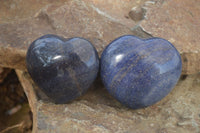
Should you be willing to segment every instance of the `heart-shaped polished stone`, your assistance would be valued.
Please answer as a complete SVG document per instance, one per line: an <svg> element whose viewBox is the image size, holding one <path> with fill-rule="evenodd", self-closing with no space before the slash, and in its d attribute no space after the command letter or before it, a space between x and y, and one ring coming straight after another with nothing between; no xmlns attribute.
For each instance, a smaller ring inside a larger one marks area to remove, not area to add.
<svg viewBox="0 0 200 133"><path fill-rule="evenodd" d="M65 39L61 37L54 35L46 35L39 38L32 43L29 48L26 56L27 68L30 75L34 81L45 94L55 101L55 103L66 103L82 95L88 89L95 79L97 75L99 68L99 60L98 55L96 50L90 42L82 38L75 38Z"/></svg>
<svg viewBox="0 0 200 133"><path fill-rule="evenodd" d="M166 40L160 38L142 39L131 35L127 35L118 38L109 44L103 52L101 58L101 77L104 84L110 94L123 104L129 107L134 109L146 107L151 105L155 103L160 100L168 94L176 84L180 76L182 67L181 57L175 47L171 43Z"/></svg>

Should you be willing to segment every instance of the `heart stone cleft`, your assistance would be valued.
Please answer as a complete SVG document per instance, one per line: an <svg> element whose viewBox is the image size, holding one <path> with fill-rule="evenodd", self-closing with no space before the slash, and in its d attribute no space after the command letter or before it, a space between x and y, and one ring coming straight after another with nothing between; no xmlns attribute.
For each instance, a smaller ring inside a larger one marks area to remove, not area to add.
<svg viewBox="0 0 200 133"><path fill-rule="evenodd" d="M28 50L26 59L28 72L34 81L45 94L49 97L56 103L66 103L80 96L87 91L87 90L91 85L95 79L97 75L99 68L99 58L96 50L90 42L82 38L73 38L67 39L54 35L46 35L39 38L33 42L30 46Z"/></svg>

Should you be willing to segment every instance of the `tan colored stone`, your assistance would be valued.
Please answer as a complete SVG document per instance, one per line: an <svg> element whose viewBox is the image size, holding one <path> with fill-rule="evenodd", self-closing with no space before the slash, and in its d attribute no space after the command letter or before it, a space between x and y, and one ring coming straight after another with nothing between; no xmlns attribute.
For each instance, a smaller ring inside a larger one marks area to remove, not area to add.
<svg viewBox="0 0 200 133"><path fill-rule="evenodd" d="M68 104L57 105L50 102L48 100L39 90L35 84L32 81L27 73L17 70L17 73L20 80L28 97L30 104L32 108L34 119L34 123L33 128L34 132L44 133L49 132L69 133L74 132L91 133L95 132L100 133L104 132L111 133L121 132L132 133L132 132L137 133L156 133L154 132L163 133L161 132L168 133L174 132L181 133L199 133L200 129L200 110L199 106L200 100L200 88L199 90L200 82L200 75L194 75L186 77L186 79L180 81L171 93L166 97L162 100L156 104L150 107L144 109L134 110L129 109L123 106L109 95L107 91L103 87L97 83L82 97ZM40 98L35 95L37 94Z"/></svg>
<svg viewBox="0 0 200 133"><path fill-rule="evenodd" d="M13 20L12 22L5 22L1 21L0 29L0 65L4 67L8 67L25 70L25 58L27 49L31 42L37 38L45 34L55 34L63 36L67 38L74 37L78 36L86 38L92 42L95 46L100 54L107 44L115 38L125 34L131 34L131 28L122 23L123 19L117 20L116 16L110 17L110 15L99 9L96 5L95 1L90 1L74 0L70 0L63 2L59 1L55 2L49 2L44 5L40 8L37 7L37 12L30 17L26 17L22 19ZM133 23L132 26L134 26L134 22L129 18L129 23ZM4 8L0 8L0 12L4 11ZM34 0L29 6L31 7L34 2ZM126 19L124 16L121 18ZM94 2L94 6L92 3ZM108 4L111 5L111 3Z"/></svg>
<svg viewBox="0 0 200 133"><path fill-rule="evenodd" d="M25 71L25 58L27 49L31 42L40 36L46 34L57 34L66 37L71 37L78 36L87 38L94 44L98 51L99 55L109 42L118 37L125 34L131 34L146 38L154 36L162 37L172 42L181 54L183 61L183 74L199 73L200 69L199 63L200 59L199 51L200 47L198 43L200 29L199 24L199 2L194 0L173 0L158 0L154 1L140 0L67 0L50 1L48 0L38 1L32 0L28 1L24 0L14 0L12 1L3 1L0 5L0 66L21 69L16 71L21 83L23 86L33 113L33 132L39 132L43 133L50 132L70 132L92 132L105 132L147 133L169 133L173 132L190 133L200 133L200 110L199 106L200 100L200 74L192 75L181 79L177 85L171 93L161 101L150 107L138 110L132 110L123 106L108 94L108 93L98 81L91 88L84 96L68 104L57 105L52 103L40 90L33 82Z"/></svg>
<svg viewBox="0 0 200 133"><path fill-rule="evenodd" d="M181 1L177 0L173 1L169 0L159 0L155 1L139 0L125 0L127 1L119 0L114 1L112 0L68 0L48 1L50 0L38 1L31 0L28 2L25 0L14 0L13 2L7 1L3 1L0 7L0 66L24 70L26 69L25 64L25 58L27 49L31 42L37 38L45 34L57 34L68 38L77 36L86 38L94 44L100 56L103 49L114 39L122 35L131 34L146 38L154 36L162 37L172 42L181 54L183 62L183 74L190 74L200 72L200 64L199 66L200 57L199 52L200 46L198 42L199 38L200 27L198 22L200 9L198 8L199 2L194 0L185 0Z"/></svg>
<svg viewBox="0 0 200 133"><path fill-rule="evenodd" d="M157 1L150 4L146 4L143 8L147 10L145 17L145 18L139 25L145 32L152 35L152 36L161 37L166 39L173 43L178 50L181 54L182 55L183 67L183 73L188 74L195 73L200 71L200 44L199 42L200 38L199 33L200 35L200 1L196 0L157 0Z"/></svg>

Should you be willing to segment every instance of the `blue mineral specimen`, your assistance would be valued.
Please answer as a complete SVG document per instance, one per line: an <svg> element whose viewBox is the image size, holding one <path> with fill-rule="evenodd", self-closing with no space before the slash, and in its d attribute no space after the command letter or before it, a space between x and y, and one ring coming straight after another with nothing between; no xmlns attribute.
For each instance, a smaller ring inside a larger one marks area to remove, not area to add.
<svg viewBox="0 0 200 133"><path fill-rule="evenodd" d="M101 58L101 78L105 86L110 94L114 97L120 102L130 108L136 109L146 107L151 105L159 101L167 95L171 91L178 81L181 74L182 66L181 58L179 53L176 49L171 43L166 40L159 38L141 39L137 37L131 35L127 35L118 38L109 44L103 52Z"/></svg>
<svg viewBox="0 0 200 133"><path fill-rule="evenodd" d="M90 42L82 38L73 38L67 39L54 35L46 35L39 38L32 43L29 48L27 53L26 60L27 68L29 73L33 80L45 94L49 97L56 103L66 103L80 96L87 91L87 90L96 78L99 68L99 58L96 50Z"/></svg>

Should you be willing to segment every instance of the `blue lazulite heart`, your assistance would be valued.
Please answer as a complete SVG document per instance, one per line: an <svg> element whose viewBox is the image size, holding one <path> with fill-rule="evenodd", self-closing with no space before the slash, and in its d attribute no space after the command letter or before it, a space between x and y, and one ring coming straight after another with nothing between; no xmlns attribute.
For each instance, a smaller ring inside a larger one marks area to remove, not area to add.
<svg viewBox="0 0 200 133"><path fill-rule="evenodd" d="M182 67L181 57L175 47L171 43L166 40L159 38L153 38L144 40L131 35L127 35L118 38L109 44L103 52L101 58L101 77L104 84L110 94L123 104L129 107L134 109L146 107L151 105L157 102L167 95L172 89L176 84L180 76Z"/></svg>
<svg viewBox="0 0 200 133"><path fill-rule="evenodd" d="M98 55L96 50L90 42L84 39L80 38L72 38L68 40L58 36L54 35L46 35L39 38L33 42L30 46L28 50L26 59L28 72L34 81L45 94L55 101L55 103L65 103L70 101L76 98L84 93L90 86L95 79L97 75L99 67L99 60Z"/></svg>

